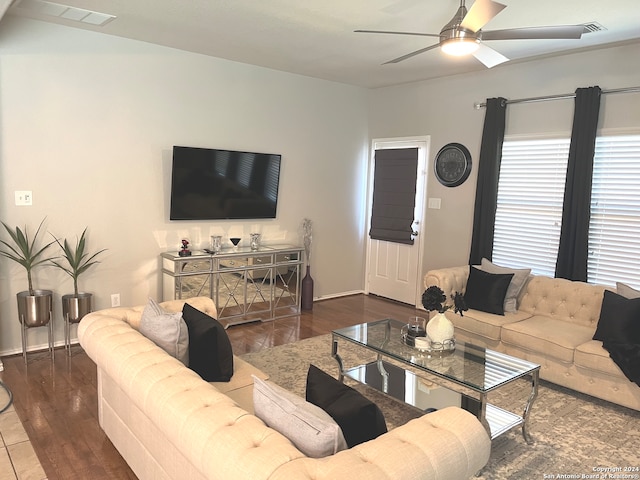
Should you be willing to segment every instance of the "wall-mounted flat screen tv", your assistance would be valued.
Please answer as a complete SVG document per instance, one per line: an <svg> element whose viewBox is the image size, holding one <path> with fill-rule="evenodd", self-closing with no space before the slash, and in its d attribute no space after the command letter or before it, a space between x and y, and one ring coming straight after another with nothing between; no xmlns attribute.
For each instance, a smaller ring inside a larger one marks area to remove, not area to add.
<svg viewBox="0 0 640 480"><path fill-rule="evenodd" d="M281 155L227 150L174 146L173 151L170 209L170 220L177 220L262 219L275 218L278 195Z"/></svg>

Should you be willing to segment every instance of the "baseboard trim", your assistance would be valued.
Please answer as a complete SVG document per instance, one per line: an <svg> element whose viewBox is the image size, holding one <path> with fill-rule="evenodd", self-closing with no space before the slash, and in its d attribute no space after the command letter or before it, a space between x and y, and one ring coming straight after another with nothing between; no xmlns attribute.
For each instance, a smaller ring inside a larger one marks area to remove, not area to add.
<svg viewBox="0 0 640 480"><path fill-rule="evenodd" d="M334 294L322 295L323 296L314 297L314 302L319 301L338 298L349 296L351 296L361 294L365 294L364 290L356 290L354 291L346 292L342 292Z"/></svg>

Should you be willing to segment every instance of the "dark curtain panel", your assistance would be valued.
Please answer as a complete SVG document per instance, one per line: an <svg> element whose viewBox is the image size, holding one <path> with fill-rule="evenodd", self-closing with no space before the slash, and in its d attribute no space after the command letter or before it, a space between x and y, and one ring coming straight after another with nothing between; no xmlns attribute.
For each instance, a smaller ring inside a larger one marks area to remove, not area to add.
<svg viewBox="0 0 640 480"><path fill-rule="evenodd" d="M491 260L494 236L494 227L497 202L498 184L502 154L502 147L504 139L506 111L506 99L499 97L486 100L486 110L479 161L478 175L476 191L471 249L469 260L469 264L480 264L483 257Z"/></svg>
<svg viewBox="0 0 640 480"><path fill-rule="evenodd" d="M414 243L412 236L413 229L418 161L418 148L409 148L407 149L390 149L376 150L375 155L373 203L372 207L370 237L374 239L397 243L410 244Z"/></svg>
<svg viewBox="0 0 640 480"><path fill-rule="evenodd" d="M576 89L574 116L568 162L565 188L560 240L555 277L587 282L588 237L593 167L593 161L601 95L601 89L596 86Z"/></svg>

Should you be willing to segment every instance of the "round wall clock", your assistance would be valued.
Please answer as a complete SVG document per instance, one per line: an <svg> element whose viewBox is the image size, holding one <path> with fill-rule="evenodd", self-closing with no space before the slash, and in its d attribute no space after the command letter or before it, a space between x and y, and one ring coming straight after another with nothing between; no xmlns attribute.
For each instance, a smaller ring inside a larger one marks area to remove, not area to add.
<svg viewBox="0 0 640 480"><path fill-rule="evenodd" d="M457 143L449 143L440 149L436 155L434 163L434 169L436 177L442 185L449 187L453 187L461 185L468 177L471 171L472 163L470 152L464 145Z"/></svg>

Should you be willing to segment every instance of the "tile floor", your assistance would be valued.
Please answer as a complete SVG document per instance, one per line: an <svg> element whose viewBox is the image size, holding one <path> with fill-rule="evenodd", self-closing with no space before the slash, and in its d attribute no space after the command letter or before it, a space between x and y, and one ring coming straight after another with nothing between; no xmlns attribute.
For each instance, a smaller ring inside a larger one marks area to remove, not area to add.
<svg viewBox="0 0 640 480"><path fill-rule="evenodd" d="M0 480L46 480L46 475L42 468L13 405L0 414ZM8 397L5 391L0 386L0 409L8 403Z"/></svg>

